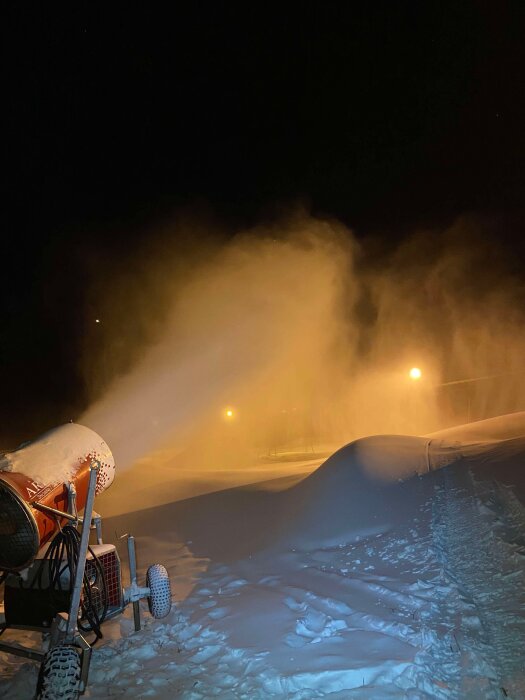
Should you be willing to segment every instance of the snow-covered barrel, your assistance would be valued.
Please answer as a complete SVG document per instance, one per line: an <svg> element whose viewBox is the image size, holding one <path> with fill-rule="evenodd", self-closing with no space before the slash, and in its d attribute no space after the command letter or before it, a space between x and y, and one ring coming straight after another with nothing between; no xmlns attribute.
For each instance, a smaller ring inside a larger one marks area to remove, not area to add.
<svg viewBox="0 0 525 700"><path fill-rule="evenodd" d="M69 501L69 484L73 484L76 492L76 506L79 511L85 507L91 463L95 460L100 464L97 474L96 495L110 486L115 475L115 463L109 447L99 435L86 427L71 422L51 430L33 441L22 445L18 449L0 455L0 570L16 571L25 568L33 561L39 550L67 520L45 509L50 508L67 514Z"/></svg>

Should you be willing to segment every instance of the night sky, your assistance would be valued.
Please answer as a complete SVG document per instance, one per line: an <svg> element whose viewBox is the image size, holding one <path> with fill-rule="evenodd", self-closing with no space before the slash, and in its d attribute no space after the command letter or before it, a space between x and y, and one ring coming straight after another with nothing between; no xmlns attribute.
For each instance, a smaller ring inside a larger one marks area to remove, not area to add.
<svg viewBox="0 0 525 700"><path fill-rule="evenodd" d="M138 9L127 3L78 3L58 8L35 3L12 3L3 18L4 195L1 294L1 438L6 442L77 416L87 395L80 369L85 325L91 312L85 296L100 259L101 276L140 246L153 227L183 208L206 210L231 231L270 218L295 201L303 203L313 214L338 217L360 237L377 234L393 244L418 227L444 228L459 215L473 213L491 223L493 234L519 260L523 255L525 123L525 4L521 2L398 2L245 3L199 2L145 5Z"/></svg>

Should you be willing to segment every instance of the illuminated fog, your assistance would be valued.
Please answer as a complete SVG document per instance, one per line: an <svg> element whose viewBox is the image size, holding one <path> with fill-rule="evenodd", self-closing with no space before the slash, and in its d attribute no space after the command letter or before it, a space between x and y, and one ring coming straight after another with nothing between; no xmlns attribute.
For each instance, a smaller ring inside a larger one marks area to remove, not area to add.
<svg viewBox="0 0 525 700"><path fill-rule="evenodd" d="M79 420L100 433L109 444L121 469L155 449L166 447L178 462L204 466L242 465L244 460L289 450L307 453L343 444L357 437L378 433L422 434L456 423L523 408L525 337L522 312L524 291L512 278L506 261L497 256L475 220L460 220L446 232L419 232L395 250L387 250L377 241L360 242L338 222L315 219L300 213L274 225L226 236L185 223L151 236L151 246L113 272L103 288L92 289L91 298L104 329L90 327L86 334L86 381L94 390L96 401ZM440 386L447 381L503 374L468 384ZM407 372L414 366L421 368L422 378L414 382Z"/></svg>

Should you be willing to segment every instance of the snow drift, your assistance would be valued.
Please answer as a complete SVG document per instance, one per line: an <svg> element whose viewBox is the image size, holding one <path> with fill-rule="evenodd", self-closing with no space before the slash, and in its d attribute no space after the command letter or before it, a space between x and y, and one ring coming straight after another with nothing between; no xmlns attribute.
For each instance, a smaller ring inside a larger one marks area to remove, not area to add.
<svg viewBox="0 0 525 700"><path fill-rule="evenodd" d="M154 555L168 563L174 584L175 608L164 625L147 618L146 630L134 635L129 618L108 624L105 643L95 649L88 698L104 698L132 693L140 698L287 700L408 698L423 699L524 697L525 691L525 506L525 413L521 413L423 437L377 436L355 441L339 450L309 475L285 474L288 463L281 464L283 478L250 486L234 487L107 519L106 531L134 530L144 562ZM2 690L6 698L21 697L37 677L33 666L2 657Z"/></svg>

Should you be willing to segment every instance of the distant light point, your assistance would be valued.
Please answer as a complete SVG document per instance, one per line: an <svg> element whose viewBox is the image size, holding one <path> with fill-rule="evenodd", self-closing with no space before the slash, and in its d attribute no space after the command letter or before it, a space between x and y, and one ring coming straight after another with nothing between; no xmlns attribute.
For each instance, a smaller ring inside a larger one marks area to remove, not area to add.
<svg viewBox="0 0 525 700"><path fill-rule="evenodd" d="M409 375L412 380L418 380L421 378L422 374L421 370L417 367L410 368Z"/></svg>

